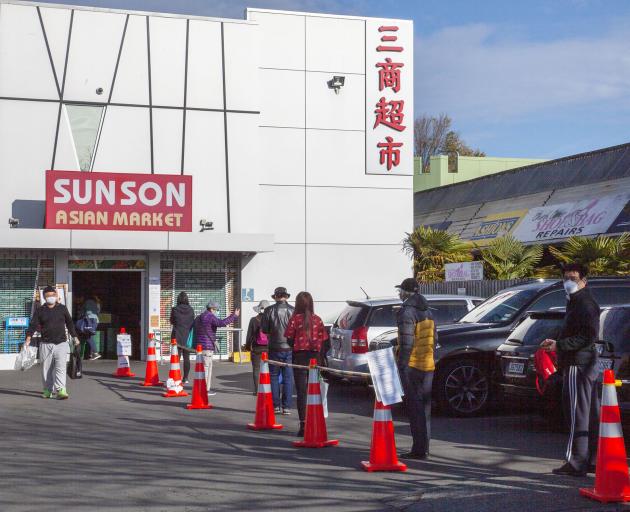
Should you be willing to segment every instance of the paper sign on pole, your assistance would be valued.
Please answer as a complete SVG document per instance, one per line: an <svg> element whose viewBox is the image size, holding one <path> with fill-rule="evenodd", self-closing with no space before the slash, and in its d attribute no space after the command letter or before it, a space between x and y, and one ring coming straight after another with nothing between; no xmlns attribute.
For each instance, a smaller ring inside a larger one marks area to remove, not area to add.
<svg viewBox="0 0 630 512"><path fill-rule="evenodd" d="M372 351L367 353L368 365L375 390L377 400L386 405L390 405L401 402L404 394L393 352L393 347Z"/></svg>
<svg viewBox="0 0 630 512"><path fill-rule="evenodd" d="M122 333L117 335L117 356L132 356L131 338L130 334Z"/></svg>

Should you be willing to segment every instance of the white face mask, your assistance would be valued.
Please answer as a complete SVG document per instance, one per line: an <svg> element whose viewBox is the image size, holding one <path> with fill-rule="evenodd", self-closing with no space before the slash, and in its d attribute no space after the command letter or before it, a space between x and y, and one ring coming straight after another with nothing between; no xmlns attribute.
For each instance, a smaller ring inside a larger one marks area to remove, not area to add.
<svg viewBox="0 0 630 512"><path fill-rule="evenodd" d="M47 304L52 305L56 303L57 301L57 297L53 296L50 296L45 299Z"/></svg>
<svg viewBox="0 0 630 512"><path fill-rule="evenodd" d="M579 290L579 286L576 282L569 280L565 281L564 282L564 288L567 294L570 295L578 291Z"/></svg>

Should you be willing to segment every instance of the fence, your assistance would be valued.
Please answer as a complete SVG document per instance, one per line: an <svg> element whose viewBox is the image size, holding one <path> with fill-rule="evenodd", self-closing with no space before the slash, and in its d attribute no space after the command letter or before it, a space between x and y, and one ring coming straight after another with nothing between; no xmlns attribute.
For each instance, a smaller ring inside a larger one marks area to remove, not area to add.
<svg viewBox="0 0 630 512"><path fill-rule="evenodd" d="M506 288L535 281L535 279L527 278L529 279L498 280L462 281L440 282L420 282L420 292L423 294L462 294L487 298Z"/></svg>

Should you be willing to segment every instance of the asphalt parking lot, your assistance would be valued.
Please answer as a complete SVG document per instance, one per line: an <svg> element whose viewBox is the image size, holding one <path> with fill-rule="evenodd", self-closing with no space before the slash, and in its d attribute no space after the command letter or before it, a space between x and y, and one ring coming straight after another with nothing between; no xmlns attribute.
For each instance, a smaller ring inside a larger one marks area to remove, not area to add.
<svg viewBox="0 0 630 512"><path fill-rule="evenodd" d="M369 456L373 401L369 388L336 383L329 389L329 436L340 440L339 446L316 450L293 448L298 416L280 417L286 428L280 431L252 432L244 426L253 419L255 400L251 393L250 366L223 362L215 365L218 394L212 398L213 410L186 411L187 399L162 399L160 389L141 387L144 366L134 363L135 379L113 378L114 361L86 362L84 379L69 382L69 401L42 400L39 366L26 372L0 371L1 432L0 505L1 512L118 511L184 512L253 510L358 511L532 511L619 510L619 506L603 506L579 497L577 487L592 485L594 478L576 479L551 475L551 470L560 463L565 447L565 435L548 431L544 422L532 413L498 411L484 417L465 419L434 417L431 461L410 463L407 473L365 473L358 465ZM399 410L394 412L399 453L407 450L411 443L408 428ZM168 365L159 367L162 377L167 375Z"/></svg>

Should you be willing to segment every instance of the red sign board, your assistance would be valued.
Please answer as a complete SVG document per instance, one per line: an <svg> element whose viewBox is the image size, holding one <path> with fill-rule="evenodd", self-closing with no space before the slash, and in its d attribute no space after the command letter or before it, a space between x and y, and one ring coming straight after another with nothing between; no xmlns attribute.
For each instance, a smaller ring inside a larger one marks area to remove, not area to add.
<svg viewBox="0 0 630 512"><path fill-rule="evenodd" d="M135 231L192 231L192 176L68 171L59 171L47 170L46 175L46 228L51 229L126 230Z"/></svg>

